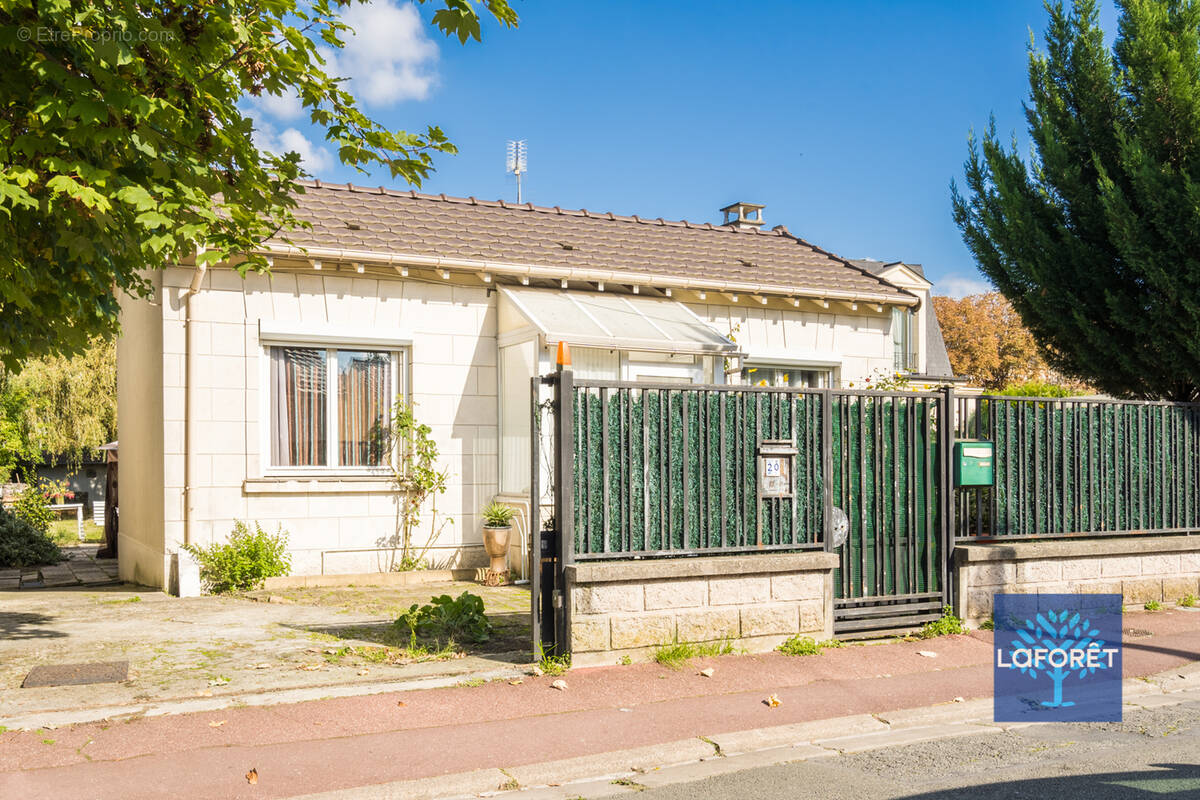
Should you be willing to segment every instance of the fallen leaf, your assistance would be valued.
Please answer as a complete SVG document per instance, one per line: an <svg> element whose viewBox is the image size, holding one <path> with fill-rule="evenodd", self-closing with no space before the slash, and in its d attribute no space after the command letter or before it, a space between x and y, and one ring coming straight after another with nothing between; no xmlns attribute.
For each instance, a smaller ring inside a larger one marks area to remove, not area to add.
<svg viewBox="0 0 1200 800"><path fill-rule="evenodd" d="M707 668L700 671L699 675L703 677L710 678L714 675L714 668Z"/></svg>
<svg viewBox="0 0 1200 800"><path fill-rule="evenodd" d="M534 666L529 670L529 674L536 677L542 676L544 673L542 669L538 666Z"/></svg>
<svg viewBox="0 0 1200 800"><path fill-rule="evenodd" d="M274 666L270 663L260 663L259 664L255 664L252 668L257 670L268 669Z"/></svg>
<svg viewBox="0 0 1200 800"><path fill-rule="evenodd" d="M565 680L559 679L554 681L551 685L552 687L561 691L567 689L568 685Z"/></svg>
<svg viewBox="0 0 1200 800"><path fill-rule="evenodd" d="M364 676L368 674L369 674L369 669L365 668L359 670L357 674L360 676Z"/></svg>
<svg viewBox="0 0 1200 800"><path fill-rule="evenodd" d="M218 721L213 721L209 723L209 727L217 728L226 724L227 720L220 720Z"/></svg>
<svg viewBox="0 0 1200 800"><path fill-rule="evenodd" d="M398 701L397 704L398 707L405 707L406 703L403 701Z"/></svg>
<svg viewBox="0 0 1200 800"><path fill-rule="evenodd" d="M509 681L509 685L516 686L523 684L523 679L517 678Z"/></svg>
<svg viewBox="0 0 1200 800"><path fill-rule="evenodd" d="M763 702L769 707L772 708L777 707L781 705L781 701L777 695L773 694L768 696Z"/></svg>
<svg viewBox="0 0 1200 800"><path fill-rule="evenodd" d="M249 784L254 785L258 784L258 773L256 768L251 768L246 774L246 779Z"/></svg>
<svg viewBox="0 0 1200 800"><path fill-rule="evenodd" d="M916 655L928 658L936 658L938 654L934 651L920 650L922 651L917 651Z"/></svg>
<svg viewBox="0 0 1200 800"><path fill-rule="evenodd" d="M299 667L300 670L307 671L316 671L322 668L319 664L301 664Z"/></svg>
<svg viewBox="0 0 1200 800"><path fill-rule="evenodd" d="M202 697L213 697L213 692L205 690L197 693L197 696Z"/></svg>

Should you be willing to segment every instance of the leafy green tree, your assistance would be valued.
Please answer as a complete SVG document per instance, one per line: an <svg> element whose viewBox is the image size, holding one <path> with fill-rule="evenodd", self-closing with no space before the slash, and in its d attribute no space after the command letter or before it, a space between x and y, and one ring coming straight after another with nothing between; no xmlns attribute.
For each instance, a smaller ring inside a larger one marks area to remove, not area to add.
<svg viewBox="0 0 1200 800"><path fill-rule="evenodd" d="M1044 52L1029 49L1030 100L1024 108L1033 148L1028 165L1020 156L1015 139L1007 148L997 135L993 119L980 143L973 138L965 169L966 195L952 186L954 217L981 269L1009 299L1057 371L1120 396L1200 400L1200 206L1200 4L1193 0L1117 0L1119 28L1113 49L1106 48L1094 0L1077 0L1070 8L1051 2Z"/></svg>
<svg viewBox="0 0 1200 800"><path fill-rule="evenodd" d="M160 268L198 252L201 263L240 258L265 239L296 225L293 196L302 173L298 153L272 154L255 146L245 100L249 96L295 94L345 164L364 170L381 168L417 186L432 170L433 154L456 152L444 133L434 125L419 133L389 130L364 114L340 77L328 74L318 47L342 49L347 27L338 17L353 0L275 0L265 3L132 0L93 4L68 0L2 0L0 8L0 224L0 360L11 369L30 356L83 352L95 336L111 337L118 328L118 295L146 296L149 286L144 270ZM464 42L481 37L481 13L511 28L518 19L506 0L431 0L441 6L432 16L433 25ZM239 269L266 269L265 259L249 257Z"/></svg>
<svg viewBox="0 0 1200 800"><path fill-rule="evenodd" d="M7 373L0 369L0 479L5 479L19 462L39 462L44 455L64 456L69 464L78 466L85 455L94 453L99 446L116 438L116 379L115 346L111 340L95 338L81 354L72 357L53 355L28 360L18 373ZM11 465L5 457L6 452L12 452Z"/></svg>

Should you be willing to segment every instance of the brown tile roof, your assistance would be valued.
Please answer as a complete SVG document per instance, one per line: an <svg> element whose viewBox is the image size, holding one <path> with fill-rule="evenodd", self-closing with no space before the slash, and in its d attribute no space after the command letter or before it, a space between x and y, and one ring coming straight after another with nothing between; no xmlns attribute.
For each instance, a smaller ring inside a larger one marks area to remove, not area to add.
<svg viewBox="0 0 1200 800"><path fill-rule="evenodd" d="M312 229L288 232L290 243L302 247L399 256L404 255L611 273L615 283L621 274L693 280L714 286L755 285L785 293L857 297L908 304L916 298L880 278L793 235L781 226L768 230L739 230L722 226L538 206L336 184L306 182L306 192L298 197L297 217L311 223Z"/></svg>

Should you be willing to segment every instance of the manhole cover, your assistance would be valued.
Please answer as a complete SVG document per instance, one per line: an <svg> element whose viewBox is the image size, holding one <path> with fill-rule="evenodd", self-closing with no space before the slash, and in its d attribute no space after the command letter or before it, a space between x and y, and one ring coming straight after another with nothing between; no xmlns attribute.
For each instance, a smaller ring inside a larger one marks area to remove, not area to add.
<svg viewBox="0 0 1200 800"><path fill-rule="evenodd" d="M1151 636L1153 635L1151 631L1143 629L1133 628L1127 628L1123 630L1123 634L1127 637L1132 638L1139 638Z"/></svg>
<svg viewBox="0 0 1200 800"><path fill-rule="evenodd" d="M22 688L28 688L120 682L128 679L128 660L117 662L101 662L77 664L49 665L35 667L28 674L22 684Z"/></svg>

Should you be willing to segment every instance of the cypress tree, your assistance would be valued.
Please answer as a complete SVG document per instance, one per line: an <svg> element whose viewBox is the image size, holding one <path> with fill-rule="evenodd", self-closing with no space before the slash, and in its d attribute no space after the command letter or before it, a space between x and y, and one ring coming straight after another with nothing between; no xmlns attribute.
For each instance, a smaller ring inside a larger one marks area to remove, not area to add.
<svg viewBox="0 0 1200 800"><path fill-rule="evenodd" d="M1094 0L1076 0L1071 7L1051 3L1044 52L1029 47L1030 98L1024 107L1033 149L1026 165L1014 141L1007 147L998 139L993 118L980 142L972 136L965 168L965 196L952 184L954 218L980 268L1011 302L1055 369L1119 396L1200 401L1200 3L1189 0L1117 0L1119 27L1113 48L1106 48Z"/></svg>

